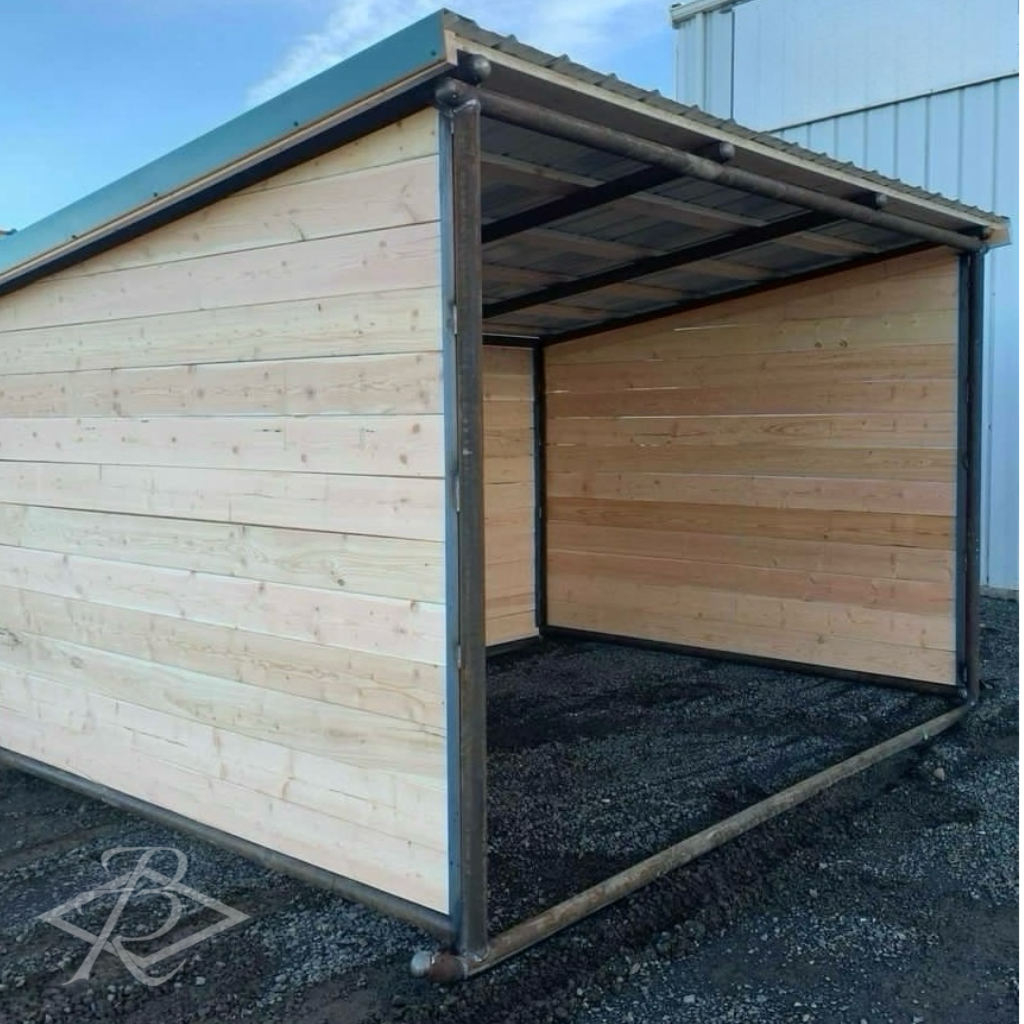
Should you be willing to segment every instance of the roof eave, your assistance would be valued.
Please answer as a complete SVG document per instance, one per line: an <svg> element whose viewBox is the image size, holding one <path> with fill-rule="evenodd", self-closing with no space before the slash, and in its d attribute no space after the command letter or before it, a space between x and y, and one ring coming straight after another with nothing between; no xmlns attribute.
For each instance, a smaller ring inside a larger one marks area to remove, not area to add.
<svg viewBox="0 0 1024 1024"><path fill-rule="evenodd" d="M854 166L835 167L801 156L796 146L761 142L748 131L730 131L730 122L712 123L710 118L688 116L685 107L677 110L663 109L670 104L658 95L659 105L620 94L609 88L583 80L512 53L474 37L475 25L456 15L449 15L449 44L455 51L462 50L482 54L495 65L549 84L583 94L589 98L645 117L655 126L660 122L701 135L709 142L729 142L742 151L798 172L814 174L820 178L846 185L852 190L879 193L896 202L910 206L926 214L957 219L966 228L975 228L984 233L988 247L997 247L1010 243L1010 225L1006 218L967 208L963 204L940 197L927 196L896 181L871 174L860 174Z"/></svg>

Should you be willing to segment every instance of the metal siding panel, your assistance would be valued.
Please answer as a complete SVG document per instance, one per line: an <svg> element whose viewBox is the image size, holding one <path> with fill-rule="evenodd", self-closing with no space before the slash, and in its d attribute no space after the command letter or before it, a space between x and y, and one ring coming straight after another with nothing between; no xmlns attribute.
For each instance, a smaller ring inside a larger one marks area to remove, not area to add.
<svg viewBox="0 0 1024 1024"><path fill-rule="evenodd" d="M817 152L826 153L834 153L836 149L837 138L836 131L836 123L834 119L816 122L809 127L809 148Z"/></svg>
<svg viewBox="0 0 1024 1024"><path fill-rule="evenodd" d="M832 123L836 125L836 138L835 149L830 154L841 160L854 162L859 165L863 165L865 156L866 145L865 136L865 115L859 112L842 116L834 120L824 123Z"/></svg>
<svg viewBox="0 0 1024 1024"><path fill-rule="evenodd" d="M896 134L893 173L901 180L913 185L925 187L927 179L928 123L928 98L921 98L906 101L895 106L896 124Z"/></svg>
<svg viewBox="0 0 1024 1024"><path fill-rule="evenodd" d="M1016 46L1017 4L1010 0L890 0L762 0L751 0L734 8L735 40L734 117L753 128L768 128L805 122L1014 74L1018 68Z"/></svg>
<svg viewBox="0 0 1024 1024"><path fill-rule="evenodd" d="M1016 244L993 251L987 258L987 275L984 350L985 383L982 498L982 584L994 587L1012 589L1018 588L1019 517L1019 256ZM994 88L994 130L992 155L994 206L1013 218L1013 231L1018 232L1019 132L1019 104L1017 79L998 82Z"/></svg>
<svg viewBox="0 0 1024 1024"><path fill-rule="evenodd" d="M733 71L732 64L734 19L732 10L714 12L705 16L705 42L704 61L706 82L703 109L717 116L728 118L733 117Z"/></svg>
<svg viewBox="0 0 1024 1024"><path fill-rule="evenodd" d="M723 118L732 117L732 87L733 15L731 10L697 15L682 24L676 31L676 98L683 103L697 105L707 112Z"/></svg>
<svg viewBox="0 0 1024 1024"><path fill-rule="evenodd" d="M896 107L890 105L865 112L866 141L863 157L859 162L862 166L888 174L894 174L896 147Z"/></svg>
<svg viewBox="0 0 1024 1024"><path fill-rule="evenodd" d="M960 185L960 157L961 97L959 92L951 92L928 97L927 177L926 187L945 196L950 197L957 195Z"/></svg>

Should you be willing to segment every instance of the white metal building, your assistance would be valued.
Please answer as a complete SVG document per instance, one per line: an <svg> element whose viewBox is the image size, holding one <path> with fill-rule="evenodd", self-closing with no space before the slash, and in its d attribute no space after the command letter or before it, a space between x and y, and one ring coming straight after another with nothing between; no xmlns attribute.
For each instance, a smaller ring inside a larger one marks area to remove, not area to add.
<svg viewBox="0 0 1024 1024"><path fill-rule="evenodd" d="M671 20L676 30L676 99L754 128L775 131L784 139L1016 219L1018 208L1018 4L1013 0L749 0L696 0L671 6ZM994 251L989 257L986 295L984 436L981 581L990 588L1018 590L1018 250L1016 244Z"/></svg>

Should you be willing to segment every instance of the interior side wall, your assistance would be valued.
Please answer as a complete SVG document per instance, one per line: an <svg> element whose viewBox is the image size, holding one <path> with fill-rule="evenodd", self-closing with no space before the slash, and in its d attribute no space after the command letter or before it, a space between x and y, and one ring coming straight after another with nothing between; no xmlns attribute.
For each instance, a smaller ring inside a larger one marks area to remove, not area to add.
<svg viewBox="0 0 1024 1024"><path fill-rule="evenodd" d="M445 725L444 452L440 363L438 161L435 111L390 127L0 300L0 745L431 908L448 910Z"/></svg>
<svg viewBox="0 0 1024 1024"><path fill-rule="evenodd" d="M950 253L911 256L549 348L547 358L548 621L561 626L941 683L954 683L954 524L956 421L957 263Z"/></svg>
<svg viewBox="0 0 1024 1024"><path fill-rule="evenodd" d="M486 643L490 645L536 636L535 565L534 411L533 354L529 349L487 346L483 347L485 456Z"/></svg>

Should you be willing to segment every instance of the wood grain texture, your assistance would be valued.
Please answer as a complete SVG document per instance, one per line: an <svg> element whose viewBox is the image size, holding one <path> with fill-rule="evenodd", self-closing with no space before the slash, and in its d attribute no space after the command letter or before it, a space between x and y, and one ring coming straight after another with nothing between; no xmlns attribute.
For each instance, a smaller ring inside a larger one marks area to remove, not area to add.
<svg viewBox="0 0 1024 1024"><path fill-rule="evenodd" d="M198 417L244 415L302 416L328 415L355 416L390 414L438 414L442 411L440 394L441 364L438 352L257 361L245 363L192 363L187 365L0 375L0 416L16 418L61 417Z"/></svg>
<svg viewBox="0 0 1024 1024"><path fill-rule="evenodd" d="M444 714L443 666L391 656L334 647L122 607L98 604L79 598L66 598L35 591L0 588L0 627L5 633L23 631L121 654L144 661L233 680L266 689L441 728Z"/></svg>
<svg viewBox="0 0 1024 1024"><path fill-rule="evenodd" d="M532 353L524 348L483 347L484 411L485 540L486 642L493 645L536 635L535 606L535 564L533 384Z"/></svg>
<svg viewBox="0 0 1024 1024"><path fill-rule="evenodd" d="M440 911L448 911L444 438L441 368L440 241L436 112L430 109L0 299L0 745ZM518 468L504 455L499 486L517 487Z"/></svg>
<svg viewBox="0 0 1024 1024"><path fill-rule="evenodd" d="M956 466L956 264L948 255L928 252L552 347L547 350L549 611L551 624L936 682L954 683L953 551Z"/></svg>
<svg viewBox="0 0 1024 1024"><path fill-rule="evenodd" d="M335 474L352 476L439 477L444 473L442 416L395 416L304 417L278 416L114 418L62 418L6 419L0 442L0 459L13 462L82 463L123 466L176 467L203 469L237 469Z"/></svg>
<svg viewBox="0 0 1024 1024"><path fill-rule="evenodd" d="M62 326L12 330L0 323L0 376L100 369L182 366L212 363L244 363L248 361L440 351L440 307L437 287L427 287L361 294L357 301L348 296L274 302L257 295L252 303L236 307L185 310L177 313Z"/></svg>
<svg viewBox="0 0 1024 1024"><path fill-rule="evenodd" d="M439 541L444 539L444 482L433 478L398 478L236 470L213 470L84 464L0 462L0 496L33 505L257 525Z"/></svg>
<svg viewBox="0 0 1024 1024"><path fill-rule="evenodd" d="M438 542L190 520L7 504L0 504L0 544L169 568L189 568L193 571L316 588L441 603L444 599L444 549Z"/></svg>

